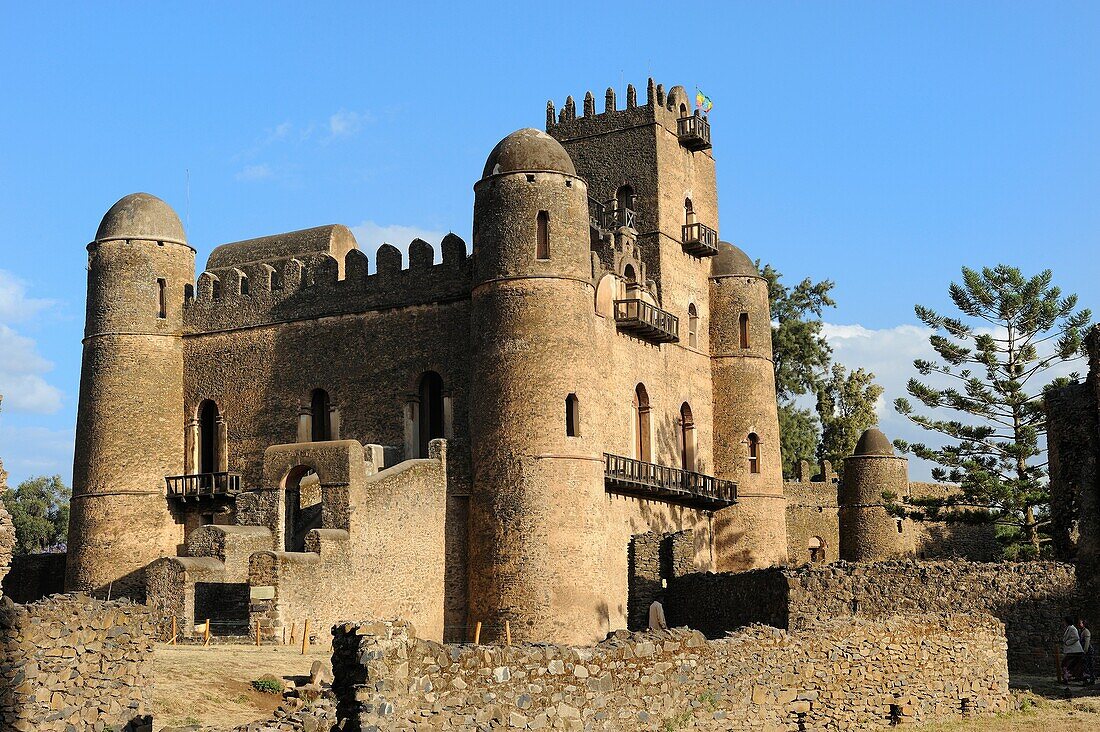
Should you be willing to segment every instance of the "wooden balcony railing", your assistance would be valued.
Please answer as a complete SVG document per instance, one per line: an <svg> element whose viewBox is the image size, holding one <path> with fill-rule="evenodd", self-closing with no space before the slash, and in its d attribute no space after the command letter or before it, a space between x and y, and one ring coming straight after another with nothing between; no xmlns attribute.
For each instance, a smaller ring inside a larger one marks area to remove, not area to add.
<svg viewBox="0 0 1100 732"><path fill-rule="evenodd" d="M677 132L680 144L692 151L704 150L711 148L711 135L709 122L704 116L690 115L677 120Z"/></svg>
<svg viewBox="0 0 1100 732"><path fill-rule="evenodd" d="M731 481L718 479L712 476L605 453L605 487L607 491L715 510L735 504L737 500L737 485Z"/></svg>
<svg viewBox="0 0 1100 732"><path fill-rule="evenodd" d="M629 207L618 206L614 200L603 203L589 196L590 226L602 231L612 231L620 227L636 228L637 215L634 209Z"/></svg>
<svg viewBox="0 0 1100 732"><path fill-rule="evenodd" d="M168 497L184 499L193 498L202 498L220 496L233 496L239 493L241 489L241 475L236 473L222 472L173 476L165 477Z"/></svg>
<svg viewBox="0 0 1100 732"><path fill-rule="evenodd" d="M682 225L682 245L684 251L698 257L706 257L718 255L718 233L713 229L698 222Z"/></svg>
<svg viewBox="0 0 1100 732"><path fill-rule="evenodd" d="M670 313L640 299L631 298L614 301L614 313L617 329L631 333L644 340L656 343L679 341L678 331L679 325L678 318Z"/></svg>

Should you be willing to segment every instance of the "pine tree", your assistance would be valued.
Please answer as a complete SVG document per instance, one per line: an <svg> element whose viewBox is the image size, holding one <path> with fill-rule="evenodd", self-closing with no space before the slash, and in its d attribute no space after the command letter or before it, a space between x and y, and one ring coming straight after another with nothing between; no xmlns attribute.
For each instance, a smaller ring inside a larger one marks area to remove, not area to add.
<svg viewBox="0 0 1100 732"><path fill-rule="evenodd" d="M1076 311L1077 295L1063 296L1048 270L1028 279L1017 268L1000 265L980 271L962 268L963 284L951 283L949 295L964 318L942 316L927 307L915 306L917 317L934 331L929 340L940 360L917 359L913 364L921 376L935 375L942 386L909 379L907 393L931 410L952 412L948 419L916 414L907 398L896 399L894 408L922 428L946 438L942 447L896 441L897 448L938 464L932 474L936 480L958 483L961 491L944 499L917 501L907 513L915 518L972 520L979 514L1009 529L1009 537L1021 534L1031 554L1038 554L1049 500L1045 458L1038 447L1047 430L1042 400L1043 379L1049 380L1051 370L1083 356L1083 335L1092 317L1088 310Z"/></svg>

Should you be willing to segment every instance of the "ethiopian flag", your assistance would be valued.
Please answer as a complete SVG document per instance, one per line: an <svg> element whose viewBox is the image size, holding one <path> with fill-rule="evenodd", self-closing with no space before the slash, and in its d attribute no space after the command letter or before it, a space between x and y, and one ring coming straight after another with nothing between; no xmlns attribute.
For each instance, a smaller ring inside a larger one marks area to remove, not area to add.
<svg viewBox="0 0 1100 732"><path fill-rule="evenodd" d="M713 107L713 102L709 97L697 89L696 92L696 106L705 113L709 113Z"/></svg>

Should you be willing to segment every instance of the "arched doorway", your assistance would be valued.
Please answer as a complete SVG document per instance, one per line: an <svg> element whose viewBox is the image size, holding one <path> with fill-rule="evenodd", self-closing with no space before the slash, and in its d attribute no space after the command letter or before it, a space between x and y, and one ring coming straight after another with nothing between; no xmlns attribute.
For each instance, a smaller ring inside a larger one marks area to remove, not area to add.
<svg viewBox="0 0 1100 732"><path fill-rule="evenodd" d="M323 528L323 492L319 477L312 467L300 465L290 471L284 481L284 550L290 552L301 552L305 550L305 538L310 530Z"/></svg>
<svg viewBox="0 0 1100 732"><path fill-rule="evenodd" d="M814 563L826 561L825 542L820 536L812 536L808 542L808 547L810 558L810 562Z"/></svg>
<svg viewBox="0 0 1100 732"><path fill-rule="evenodd" d="M445 437L445 428L444 423L445 415L442 377L434 371L428 371L422 375L418 390L419 400L418 457L425 458L429 456L429 441Z"/></svg>
<svg viewBox="0 0 1100 732"><path fill-rule="evenodd" d="M696 430L690 405L686 402L680 407L681 437L681 468L685 471L696 472Z"/></svg>
<svg viewBox="0 0 1100 732"><path fill-rule="evenodd" d="M199 457L197 474L207 474L217 472L218 458L218 427L219 411L215 401L207 399L201 403L199 409Z"/></svg>
<svg viewBox="0 0 1100 732"><path fill-rule="evenodd" d="M637 460L645 462L651 462L651 445L650 404L648 394L644 385L640 383L636 387L633 402L633 407L635 419L635 436L634 455Z"/></svg>

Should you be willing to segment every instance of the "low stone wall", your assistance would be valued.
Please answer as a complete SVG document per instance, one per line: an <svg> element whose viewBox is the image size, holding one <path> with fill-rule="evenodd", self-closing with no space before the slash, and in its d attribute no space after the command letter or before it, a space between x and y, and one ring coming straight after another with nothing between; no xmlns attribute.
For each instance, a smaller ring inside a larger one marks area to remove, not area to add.
<svg viewBox="0 0 1100 732"><path fill-rule="evenodd" d="M30 605L16 605L5 599L0 606L0 638L4 661L0 671L0 729L21 732L68 732L72 730L123 730L135 732L151 731L149 712L152 682L152 626L147 608L125 600L106 602L79 595L55 595Z"/></svg>
<svg viewBox="0 0 1100 732"><path fill-rule="evenodd" d="M66 561L66 553L18 555L12 558L10 571L3 580L3 594L17 603L33 602L49 595L63 592Z"/></svg>
<svg viewBox="0 0 1100 732"><path fill-rule="evenodd" d="M866 729L900 722L944 720L966 715L985 715L1009 709L1003 625L989 616L925 615L893 617L874 621L847 618L820 622L799 635L764 626L752 626L715 642L687 629L634 634L621 630L596 647L444 645L416 638L410 625L397 621L337 625L333 630L334 689L346 730L472 729L489 728L590 730L749 729L774 731L793 729Z"/></svg>
<svg viewBox="0 0 1100 732"><path fill-rule="evenodd" d="M1053 647L1060 633L1060 617L1081 612L1082 603L1073 565L1056 562L976 563L959 561L923 562L909 560L859 564L841 562L792 568L773 568L725 574L699 573L673 579L667 596L666 614L670 623L695 628L712 638L721 637L727 631L756 622L796 630L823 618L850 616L880 617L911 612L989 613L1006 623L1009 667L1015 672L1034 671L1047 672L1054 667Z"/></svg>

